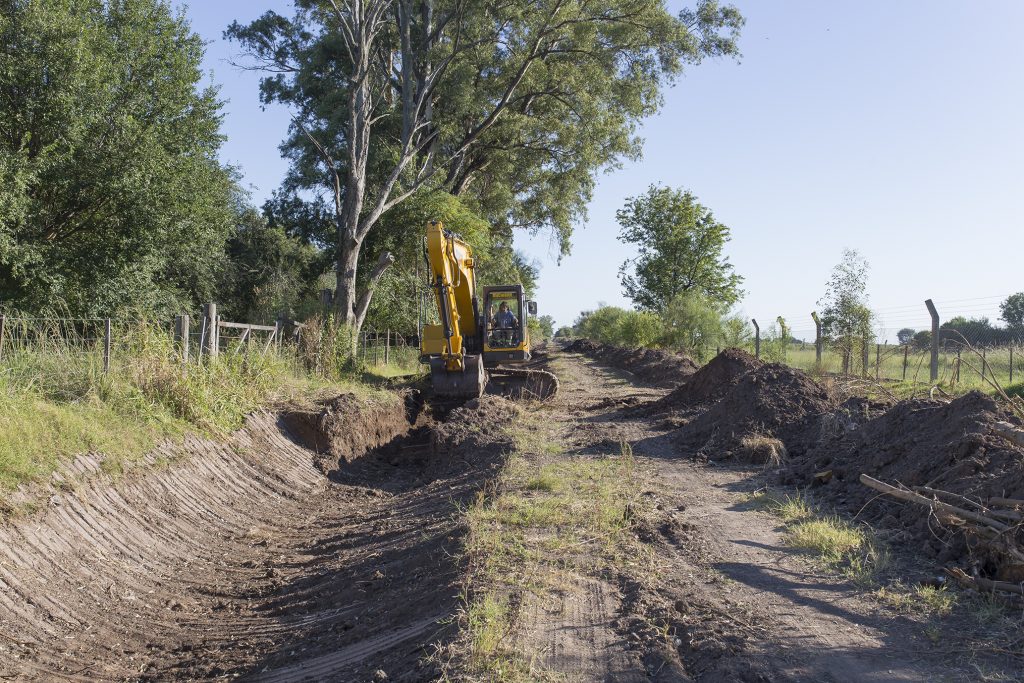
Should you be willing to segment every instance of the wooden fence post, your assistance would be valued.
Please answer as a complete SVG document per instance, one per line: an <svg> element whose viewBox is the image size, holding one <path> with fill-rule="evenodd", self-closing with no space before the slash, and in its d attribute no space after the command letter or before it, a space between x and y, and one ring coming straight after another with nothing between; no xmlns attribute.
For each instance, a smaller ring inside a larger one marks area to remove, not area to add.
<svg viewBox="0 0 1024 683"><path fill-rule="evenodd" d="M880 380L880 354L881 344L876 344L876 381Z"/></svg>
<svg viewBox="0 0 1024 683"><path fill-rule="evenodd" d="M390 331L389 327L386 332L386 342L384 354L384 364L387 365L389 364L390 355L389 351L391 338Z"/></svg>
<svg viewBox="0 0 1024 683"><path fill-rule="evenodd" d="M910 346L909 342L904 345L904 356L902 372L902 378L904 382L906 379L907 370L909 358L909 350Z"/></svg>
<svg viewBox="0 0 1024 683"><path fill-rule="evenodd" d="M957 351L956 367L955 372L955 383L959 384L960 380L961 358L962 348L958 348Z"/></svg>
<svg viewBox="0 0 1024 683"><path fill-rule="evenodd" d="M112 335L112 327L110 318L106 318L105 321L104 346L103 363L103 369L104 373L109 373L110 363Z"/></svg>
<svg viewBox="0 0 1024 683"><path fill-rule="evenodd" d="M212 302L204 305L204 316L206 319L206 349L207 355L211 358L217 358L219 350L219 317L217 313L217 304Z"/></svg>
<svg viewBox="0 0 1024 683"><path fill-rule="evenodd" d="M935 382L938 378L940 334L940 319L936 308L932 300L928 299L925 303L931 317L932 327L930 370L930 381Z"/></svg>
<svg viewBox="0 0 1024 683"><path fill-rule="evenodd" d="M981 372L981 379L984 380L987 369L987 350L984 346L982 349L982 361Z"/></svg>
<svg viewBox="0 0 1024 683"><path fill-rule="evenodd" d="M755 318L751 320L755 328L755 358L760 358L760 333L759 326Z"/></svg>
<svg viewBox="0 0 1024 683"><path fill-rule="evenodd" d="M1013 347L1012 342L1009 347L1009 384L1013 383L1014 366L1013 365ZM2 322L3 318L0 315L0 348L2 348L3 331L2 330Z"/></svg>
<svg viewBox="0 0 1024 683"><path fill-rule="evenodd" d="M4 342L5 340L5 326L6 316L1 314L0 314L0 359L2 359ZM1011 357L1011 368L1012 366L1012 355Z"/></svg>
<svg viewBox="0 0 1024 683"><path fill-rule="evenodd" d="M176 316L175 321L174 338L175 344L179 346L182 362L187 363L189 359L190 331L190 317L186 314Z"/></svg>

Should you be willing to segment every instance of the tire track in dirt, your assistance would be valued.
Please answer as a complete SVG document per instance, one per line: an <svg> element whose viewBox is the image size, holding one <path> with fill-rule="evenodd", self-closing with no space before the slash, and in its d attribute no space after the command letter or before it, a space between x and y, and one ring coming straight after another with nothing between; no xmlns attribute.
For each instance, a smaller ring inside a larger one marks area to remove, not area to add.
<svg viewBox="0 0 1024 683"><path fill-rule="evenodd" d="M178 448L163 446L148 457L151 465L114 482L102 474L98 458L82 457L70 467L64 484L55 489L42 510L0 525L0 679L24 681L209 680L248 677L265 680L367 680L381 668L395 680L431 680L432 669L422 663L432 643L446 636L444 622L458 606L460 528L453 504L473 493L492 472L503 452L500 444L490 450L477 444L478 456L473 462L458 451L458 440L434 437L427 416L413 424L405 404L364 406L352 397L302 421L261 412L224 444L190 437ZM311 450L309 425L318 420L323 435L342 460ZM172 461L156 468L158 458Z"/></svg>

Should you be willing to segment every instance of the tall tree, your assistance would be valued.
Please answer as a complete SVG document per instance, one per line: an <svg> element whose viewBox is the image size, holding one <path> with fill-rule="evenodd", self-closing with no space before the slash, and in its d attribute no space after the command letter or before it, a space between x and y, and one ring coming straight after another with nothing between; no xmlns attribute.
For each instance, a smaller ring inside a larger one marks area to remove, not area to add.
<svg viewBox="0 0 1024 683"><path fill-rule="evenodd" d="M592 189L594 172L640 150L634 132L639 119L657 110L662 85L677 75L684 64L736 52L735 37L743 21L736 9L708 0L674 18L659 0L297 0L295 17L288 19L271 12L246 26L232 24L226 35L239 41L251 58L250 66L274 72L262 81L262 99L286 104L294 110L294 127L282 148L293 162L284 190L327 206L334 217L338 313L352 327L363 324L375 287L393 258L384 251L366 277L359 274L361 252L384 214L427 185L474 199L481 214L500 229L553 227L566 251L571 229Z"/></svg>
<svg viewBox="0 0 1024 683"><path fill-rule="evenodd" d="M203 44L180 13L161 0L0 0L0 302L25 310L40 311L58 309L80 315L103 315L130 308L169 312L192 300L210 298L239 202L232 173L218 164L220 105L212 88L200 89Z"/></svg>
<svg viewBox="0 0 1024 683"><path fill-rule="evenodd" d="M729 228L715 219L710 210L698 203L690 192L652 185L644 195L627 199L626 207L616 213L621 229L618 240L636 246L639 255L622 263L620 273L625 295L642 308L661 311L682 294L692 292L698 293L724 312L739 300L741 278L723 254L724 246L730 239Z"/></svg>
<svg viewBox="0 0 1024 683"><path fill-rule="evenodd" d="M817 303L823 309L821 318L823 338L842 353L844 372L849 372L854 351L862 348L874 337L872 328L873 314L868 306L867 279L869 264L856 250L846 249L839 263L834 267L823 298Z"/></svg>
<svg viewBox="0 0 1024 683"><path fill-rule="evenodd" d="M1000 305L1001 318L1013 332L1018 335L1024 334L1024 292L1021 292L1008 296Z"/></svg>

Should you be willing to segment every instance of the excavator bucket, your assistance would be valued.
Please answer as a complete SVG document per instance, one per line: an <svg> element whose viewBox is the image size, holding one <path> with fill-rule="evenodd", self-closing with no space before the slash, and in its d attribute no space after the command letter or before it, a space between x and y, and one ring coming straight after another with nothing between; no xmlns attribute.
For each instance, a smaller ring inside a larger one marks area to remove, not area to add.
<svg viewBox="0 0 1024 683"><path fill-rule="evenodd" d="M478 398L483 394L486 384L487 378L480 355L468 355L464 356L464 369L460 371L450 371L446 368L444 359L440 357L431 357L430 362L431 377L434 393L440 396L455 398Z"/></svg>

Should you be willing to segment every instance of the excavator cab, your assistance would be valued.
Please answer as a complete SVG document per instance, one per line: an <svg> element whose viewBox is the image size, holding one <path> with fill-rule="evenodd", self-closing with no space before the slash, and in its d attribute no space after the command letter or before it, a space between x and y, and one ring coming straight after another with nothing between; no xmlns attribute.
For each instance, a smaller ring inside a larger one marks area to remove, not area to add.
<svg viewBox="0 0 1024 683"><path fill-rule="evenodd" d="M483 330L483 354L485 365L489 367L501 363L525 362L530 359L530 343L528 327L528 318L531 308L535 309L535 303L525 301L525 293L522 285L488 286L483 288L483 306L481 326Z"/></svg>

